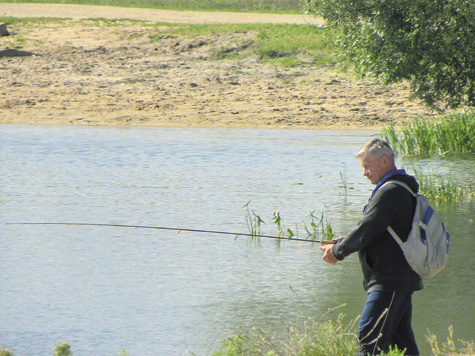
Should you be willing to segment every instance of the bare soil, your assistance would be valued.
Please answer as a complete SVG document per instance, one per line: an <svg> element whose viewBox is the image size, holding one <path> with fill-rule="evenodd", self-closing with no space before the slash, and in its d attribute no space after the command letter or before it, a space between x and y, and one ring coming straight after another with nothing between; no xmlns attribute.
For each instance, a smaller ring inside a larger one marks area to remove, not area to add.
<svg viewBox="0 0 475 356"><path fill-rule="evenodd" d="M216 53L223 49L237 54L252 53L255 37L253 33L208 35L192 39L168 34L165 26L160 34L154 27L123 20L112 26L99 26L77 20L88 18L138 19L152 22L181 23L321 23L318 19L301 15L286 15L184 12L155 10L64 5L0 4L0 15L18 17L60 17L72 20L44 25L8 25L11 36L0 37L0 120L2 124L43 124L216 127L314 128L318 129L339 128L379 128L391 122L400 123L418 116L429 116L433 114L421 104L407 100L410 93L408 84L384 86L368 81L357 80L330 67L316 69L312 64L304 64L290 68L278 67L264 62L257 56L252 54L234 59L221 59Z"/></svg>

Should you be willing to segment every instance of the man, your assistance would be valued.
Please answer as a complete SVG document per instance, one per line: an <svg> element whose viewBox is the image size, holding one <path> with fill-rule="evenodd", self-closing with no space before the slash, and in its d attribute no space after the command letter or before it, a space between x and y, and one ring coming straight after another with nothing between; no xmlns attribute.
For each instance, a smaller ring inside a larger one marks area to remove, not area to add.
<svg viewBox="0 0 475 356"><path fill-rule="evenodd" d="M414 177L406 174L405 170L396 168L393 149L382 139L373 139L364 145L356 155L363 169L363 174L375 187L361 219L355 229L346 236L334 240L335 244L320 247L324 253L322 260L335 264L354 252L358 252L364 278L363 286L368 295L358 327L358 341L361 349L360 355L376 355L389 350L390 346L406 351L405 355L420 355L418 350L411 324L412 316L412 293L423 288L421 278L410 268L399 246L387 230L388 225L392 227L402 240L406 241L411 228L416 202L414 197L403 187L396 184L383 184L391 180L398 180L405 183L416 193L419 187Z"/></svg>

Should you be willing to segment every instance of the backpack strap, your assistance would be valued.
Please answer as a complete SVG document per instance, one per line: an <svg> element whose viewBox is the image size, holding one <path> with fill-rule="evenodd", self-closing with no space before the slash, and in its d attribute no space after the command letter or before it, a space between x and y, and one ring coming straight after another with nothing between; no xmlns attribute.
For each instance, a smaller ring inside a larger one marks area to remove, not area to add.
<svg viewBox="0 0 475 356"><path fill-rule="evenodd" d="M417 195L406 183L396 180L390 180L386 182L381 186L381 188L386 185L389 184L396 184L405 188L415 197L417 197Z"/></svg>
<svg viewBox="0 0 475 356"><path fill-rule="evenodd" d="M396 184L403 187L410 192L413 196L417 198L418 195L415 193L413 191L408 185L403 182L396 180L390 180L382 185L381 188L386 185L389 184ZM399 245L402 246L403 242L397 234L392 228L393 227L389 226L387 228L388 231Z"/></svg>

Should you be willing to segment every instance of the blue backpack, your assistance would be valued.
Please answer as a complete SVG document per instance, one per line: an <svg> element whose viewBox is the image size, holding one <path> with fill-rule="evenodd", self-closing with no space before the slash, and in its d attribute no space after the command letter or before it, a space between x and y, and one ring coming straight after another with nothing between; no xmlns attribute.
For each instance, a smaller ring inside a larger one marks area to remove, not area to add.
<svg viewBox="0 0 475 356"><path fill-rule="evenodd" d="M446 231L443 223L429 204L427 198L423 195L414 193L410 187L404 183L396 180L391 180L382 185L393 183L405 187L416 199L416 206L411 230L406 242L403 242L390 226L387 229L401 248L408 263L415 272L422 277L429 278L433 277L445 267L448 255L450 234Z"/></svg>

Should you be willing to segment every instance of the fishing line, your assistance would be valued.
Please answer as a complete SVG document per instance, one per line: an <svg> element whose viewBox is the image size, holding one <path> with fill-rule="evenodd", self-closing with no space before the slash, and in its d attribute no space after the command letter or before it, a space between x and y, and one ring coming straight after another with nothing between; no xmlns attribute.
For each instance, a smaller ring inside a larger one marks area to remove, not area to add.
<svg viewBox="0 0 475 356"><path fill-rule="evenodd" d="M130 228L141 229L150 229L161 230L176 231L179 233L182 231L186 232L205 233L211 234L232 235L236 237L243 236L251 237L256 238L266 238L284 240L310 242L322 244L333 244L333 241L321 240L315 240L296 238L288 238L280 236L264 235L259 235L247 233L239 233L219 231L208 230L192 229L185 228L163 227L153 226L135 225L113 224L85 223L78 223L56 222L44 222L40 223L36 222L20 222L18 223L6 223L6 225L54 225L77 226L85 226L108 227Z"/></svg>

